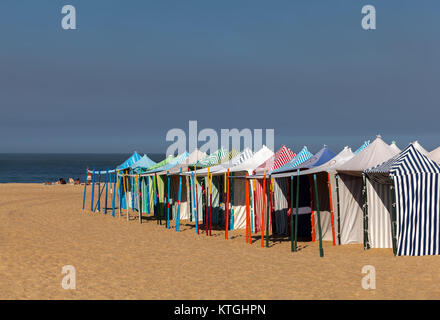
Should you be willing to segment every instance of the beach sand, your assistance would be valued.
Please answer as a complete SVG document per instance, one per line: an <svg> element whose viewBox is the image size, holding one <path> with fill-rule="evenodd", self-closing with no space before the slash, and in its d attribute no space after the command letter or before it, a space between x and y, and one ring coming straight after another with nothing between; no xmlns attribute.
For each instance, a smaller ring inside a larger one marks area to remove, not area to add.
<svg viewBox="0 0 440 320"><path fill-rule="evenodd" d="M334 246L329 242L324 242L325 257L319 258L318 243L299 242L301 250L297 253L291 253L288 239L271 243L271 248L261 248L258 234L254 236L253 245L246 244L244 231L231 231L229 240L224 240L224 231L213 231L213 237L207 237L204 233L196 235L193 224L184 221L180 233L167 229L153 220L145 220L140 224L133 213L130 222L126 221L125 212L122 218L112 217L110 210L107 215L81 210L83 186L64 185L46 186L39 184L0 184L0 299L440 299L440 256L410 257L394 257L391 249L372 249L364 252L361 245ZM64 276L61 272L63 265L73 265L76 270L76 290L64 290L60 284ZM376 290L364 290L361 285L362 269L366 265L373 265L376 271Z"/></svg>

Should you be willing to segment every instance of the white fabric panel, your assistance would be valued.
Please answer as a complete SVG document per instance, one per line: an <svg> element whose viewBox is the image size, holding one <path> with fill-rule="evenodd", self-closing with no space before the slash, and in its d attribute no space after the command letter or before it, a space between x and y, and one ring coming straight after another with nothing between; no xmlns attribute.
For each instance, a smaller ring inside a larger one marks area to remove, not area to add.
<svg viewBox="0 0 440 320"><path fill-rule="evenodd" d="M326 211L320 211L321 228L322 232L322 240L327 241L333 241L332 228L331 220L331 216L330 212ZM318 235L318 222L317 213L315 210L314 213L315 233L316 241L318 241L319 240Z"/></svg>
<svg viewBox="0 0 440 320"><path fill-rule="evenodd" d="M328 174L325 172L316 174L317 183L320 214L321 226L322 235L322 239L326 241L333 241L333 234L331 217L330 206L330 199L328 185ZM315 229L315 238L317 241L319 236L318 231L318 220L317 216L316 207L313 213L314 217ZM315 190L313 185L313 202L315 206Z"/></svg>
<svg viewBox="0 0 440 320"><path fill-rule="evenodd" d="M233 229L246 229L246 190L245 179L232 179L234 186L234 198L233 202L234 216L234 225Z"/></svg>
<svg viewBox="0 0 440 320"><path fill-rule="evenodd" d="M392 202L391 198L390 185L377 183L368 179L367 178L366 183L367 188L368 218L369 240L371 248L392 248L392 239L391 216L391 208Z"/></svg>
<svg viewBox="0 0 440 320"><path fill-rule="evenodd" d="M363 243L363 222L362 199L362 192L363 184L362 177L352 176L353 175L340 174L339 177L340 211L341 227L341 244Z"/></svg>

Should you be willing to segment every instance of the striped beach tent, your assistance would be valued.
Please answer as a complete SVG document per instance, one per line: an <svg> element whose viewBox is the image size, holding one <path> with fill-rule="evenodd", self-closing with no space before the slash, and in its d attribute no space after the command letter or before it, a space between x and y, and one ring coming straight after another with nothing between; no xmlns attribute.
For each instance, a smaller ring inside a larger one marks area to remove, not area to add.
<svg viewBox="0 0 440 320"><path fill-rule="evenodd" d="M417 140L411 143L414 147L416 149L421 153L426 156L429 153Z"/></svg>
<svg viewBox="0 0 440 320"><path fill-rule="evenodd" d="M228 154L227 150L222 147L216 151L202 159L190 165L190 167L202 168L214 165L220 163L221 160L225 158Z"/></svg>
<svg viewBox="0 0 440 320"><path fill-rule="evenodd" d="M254 170L254 173L252 186L254 189L254 195L253 193L255 211L254 220L253 227L254 225L254 232L258 232L261 231L262 223L262 219L263 205L267 199L267 195L263 193L263 181L262 179L265 172L268 175L274 170L279 168L283 166L288 162L293 159L296 155L292 150L283 145L274 155ZM270 227L271 229L271 222Z"/></svg>
<svg viewBox="0 0 440 320"><path fill-rule="evenodd" d="M142 158L137 161L130 166L134 172L136 172L140 169L147 169L151 167L156 164L156 162L152 160L145 154Z"/></svg>
<svg viewBox="0 0 440 320"><path fill-rule="evenodd" d="M420 256L425 255L440 255L440 165L431 160L426 156L412 143L398 155L376 167L366 170L366 174L377 181L386 182L395 189L391 192L395 203L391 215L391 226L395 226L393 232L393 246L396 255ZM388 176L390 180L384 179Z"/></svg>
<svg viewBox="0 0 440 320"><path fill-rule="evenodd" d="M292 159L284 165L281 167L273 170L272 173L274 175L277 173L285 172L295 170L295 168L303 163L312 157L313 155L307 148L305 145L300 152Z"/></svg>

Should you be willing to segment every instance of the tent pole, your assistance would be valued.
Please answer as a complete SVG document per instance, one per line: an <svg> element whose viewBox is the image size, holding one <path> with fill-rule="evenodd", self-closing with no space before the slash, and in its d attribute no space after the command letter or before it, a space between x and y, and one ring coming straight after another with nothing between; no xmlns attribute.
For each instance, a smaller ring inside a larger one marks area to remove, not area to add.
<svg viewBox="0 0 440 320"><path fill-rule="evenodd" d="M290 230L291 246L291 252L295 252L294 241L294 228L293 209L293 175L291 175L290 178L290 222L291 226Z"/></svg>
<svg viewBox="0 0 440 320"><path fill-rule="evenodd" d="M228 239L229 221L229 170L228 168L227 173L226 185L227 190L227 194L226 203L227 204L226 209L226 239Z"/></svg>
<svg viewBox="0 0 440 320"><path fill-rule="evenodd" d="M246 243L249 243L250 223L250 209L249 190L249 183L248 174L246 171L246 191L245 189L246 193Z"/></svg>
<svg viewBox="0 0 440 320"><path fill-rule="evenodd" d="M255 200L255 196L254 192L255 188L255 179L252 179L250 182L250 204L251 208L250 223L250 228L251 236L254 232L254 224L255 208L255 204L254 206ZM252 239L251 237L251 241L252 243Z"/></svg>
<svg viewBox="0 0 440 320"><path fill-rule="evenodd" d="M314 181L315 193L316 204L315 206L317 214L318 232L319 239L319 243L320 257L323 257L324 255L322 244L322 237L321 222L320 218L319 201L317 185L316 174L314 174L313 177Z"/></svg>
<svg viewBox="0 0 440 320"><path fill-rule="evenodd" d="M93 211L94 198L95 182L95 168L93 168L92 179L92 187L91 204L90 211L94 212Z"/></svg>
<svg viewBox="0 0 440 320"><path fill-rule="evenodd" d="M99 170L98 186L98 192L99 190L98 198L98 202L97 211L100 212L101 196L101 191L100 187L101 179L101 170Z"/></svg>
<svg viewBox="0 0 440 320"><path fill-rule="evenodd" d="M296 200L296 205L295 224L295 236L294 251L296 252L298 248L297 247L297 242L298 224L299 206L299 199L300 181L300 175L299 173L300 171L301 170L297 169L297 181Z"/></svg>
<svg viewBox="0 0 440 320"><path fill-rule="evenodd" d="M170 181L169 172L167 172L167 228L170 229Z"/></svg>
<svg viewBox="0 0 440 320"><path fill-rule="evenodd" d="M107 210L108 193L108 176L109 178L108 167L106 170L105 190L105 199L104 206L105 204L104 213L106 216Z"/></svg>
<svg viewBox="0 0 440 320"><path fill-rule="evenodd" d="M205 208L205 212L206 236L208 236L209 228L209 219L208 215L209 211L209 176L210 178L209 170L209 166L208 168L207 175L205 179L205 195L206 193L205 200L206 200L205 203L206 203Z"/></svg>
<svg viewBox="0 0 440 320"><path fill-rule="evenodd" d="M142 223L142 209L140 197L140 178L139 173L136 178L136 183L137 189L136 187L138 198L138 207L139 219L139 223Z"/></svg>
<svg viewBox="0 0 440 320"><path fill-rule="evenodd" d="M116 171L115 169L114 176L113 185L112 192L113 190L112 195L112 216L115 217L115 206L116 190Z"/></svg>
<svg viewBox="0 0 440 320"><path fill-rule="evenodd" d="M271 213L272 200L271 196L272 190L272 181L273 177L272 179L269 173L268 180L269 180L268 197L268 204L266 222L266 247L270 246L269 245L269 221Z"/></svg>
<svg viewBox="0 0 440 320"><path fill-rule="evenodd" d="M333 204L331 187L330 174L331 173L327 173L328 177L328 188L329 192L330 210L331 215L332 233L333 244L335 247L336 243L335 236L334 217Z"/></svg>
<svg viewBox="0 0 440 320"><path fill-rule="evenodd" d="M182 184L182 168L180 168L179 181L178 201L177 217L176 222L176 231L178 232L180 228L180 218L181 202Z"/></svg>
<svg viewBox="0 0 440 320"><path fill-rule="evenodd" d="M121 214L122 198L122 188L121 179L118 171L117 173L117 178L118 196L118 204L119 202L118 208L119 218L121 218Z"/></svg>
<svg viewBox="0 0 440 320"><path fill-rule="evenodd" d="M86 174L84 186L83 202L82 210L84 210L85 207L86 193L87 180L88 174L88 168L86 168Z"/></svg>
<svg viewBox="0 0 440 320"><path fill-rule="evenodd" d="M337 203L337 220L338 224L337 229L338 245L341 245L341 241L340 224L340 207L339 190L339 186L338 179L339 181L339 176L337 173L335 176L336 185Z"/></svg>
<svg viewBox="0 0 440 320"><path fill-rule="evenodd" d="M147 208L147 214L149 214L151 213L151 209L150 204L151 206L150 193L150 180L149 176L145 176L144 178L146 181L146 188Z"/></svg>
<svg viewBox="0 0 440 320"><path fill-rule="evenodd" d="M363 196L363 206L364 226L364 250L370 249L369 239L368 234L368 209L367 196L366 179L365 174L362 174L363 184L363 191L362 189Z"/></svg>
<svg viewBox="0 0 440 320"><path fill-rule="evenodd" d="M198 223L197 219L196 204L197 201L195 191L195 185L194 172L191 173L192 177L192 188L193 206L193 211L192 213L194 217L196 229L196 233L198 234Z"/></svg>
<svg viewBox="0 0 440 320"><path fill-rule="evenodd" d="M194 166L195 188L196 202L196 214L197 226L198 226L199 221L198 208L199 201L198 196L198 186L197 177L196 166ZM197 234L199 234L199 228L197 227Z"/></svg>
<svg viewBox="0 0 440 320"><path fill-rule="evenodd" d="M396 213L396 204L395 189L394 180L392 176L390 176L391 183L390 188L392 203L392 237L393 253L395 257L397 254L397 232Z"/></svg>
<svg viewBox="0 0 440 320"><path fill-rule="evenodd" d="M213 177L211 172L210 181L210 203L209 220L209 235L212 236L212 179Z"/></svg>
<svg viewBox="0 0 440 320"><path fill-rule="evenodd" d="M263 201L262 208L262 212L261 219L262 217L261 230L261 247L264 247L264 229L265 219L266 203L267 199L266 198L266 171L264 171L263 184L263 188L262 197L263 195L262 203Z"/></svg>
<svg viewBox="0 0 440 320"><path fill-rule="evenodd" d="M312 233L312 241L315 242L316 236L315 224L314 207L314 201L313 182L313 177L311 176L309 176L310 189L311 201L311 215Z"/></svg>

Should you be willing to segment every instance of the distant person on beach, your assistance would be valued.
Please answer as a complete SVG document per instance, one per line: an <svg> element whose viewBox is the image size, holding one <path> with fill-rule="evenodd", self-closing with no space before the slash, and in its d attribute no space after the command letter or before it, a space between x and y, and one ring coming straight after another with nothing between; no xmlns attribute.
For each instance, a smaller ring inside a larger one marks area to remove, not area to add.
<svg viewBox="0 0 440 320"><path fill-rule="evenodd" d="M79 178L77 178L74 183L76 185L80 185L81 183Z"/></svg>
<svg viewBox="0 0 440 320"><path fill-rule="evenodd" d="M72 179L71 177L68 179L68 183L73 185L74 183L73 177Z"/></svg>
<svg viewBox="0 0 440 320"><path fill-rule="evenodd" d="M60 184L66 184L66 181L62 178L60 178L58 182Z"/></svg>

